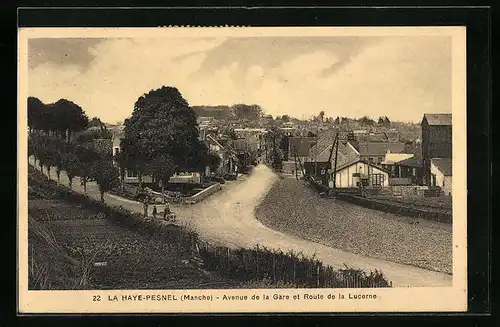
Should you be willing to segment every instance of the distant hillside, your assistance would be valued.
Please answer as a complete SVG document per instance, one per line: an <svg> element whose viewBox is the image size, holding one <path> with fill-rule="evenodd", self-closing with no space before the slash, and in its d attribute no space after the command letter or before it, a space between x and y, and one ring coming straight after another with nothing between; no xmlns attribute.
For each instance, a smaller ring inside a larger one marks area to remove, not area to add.
<svg viewBox="0 0 500 327"><path fill-rule="evenodd" d="M197 117L211 117L220 119L234 117L233 111L232 111L231 107L230 107L226 105L220 105L218 106L192 106L191 108L194 110Z"/></svg>

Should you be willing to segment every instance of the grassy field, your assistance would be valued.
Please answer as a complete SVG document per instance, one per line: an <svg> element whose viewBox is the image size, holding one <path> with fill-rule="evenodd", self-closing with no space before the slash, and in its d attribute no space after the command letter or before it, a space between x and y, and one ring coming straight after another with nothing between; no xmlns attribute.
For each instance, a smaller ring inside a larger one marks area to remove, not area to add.
<svg viewBox="0 0 500 327"><path fill-rule="evenodd" d="M347 203L319 197L317 193L302 182L291 179L279 179L271 190L256 209L256 216L264 224L274 229L349 252L420 267L427 269L452 274L452 239L451 226L443 224L399 216L392 214L372 210Z"/></svg>

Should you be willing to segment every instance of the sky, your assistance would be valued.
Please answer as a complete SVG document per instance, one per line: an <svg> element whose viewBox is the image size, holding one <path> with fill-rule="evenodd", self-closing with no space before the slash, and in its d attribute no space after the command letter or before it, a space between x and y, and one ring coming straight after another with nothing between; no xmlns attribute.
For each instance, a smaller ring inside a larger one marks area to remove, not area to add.
<svg viewBox="0 0 500 327"><path fill-rule="evenodd" d="M143 94L163 86L176 86L190 105L230 105L241 103L260 105L265 113L273 116L286 114L299 118L308 118L324 110L326 116L371 117L387 116L393 121L420 121L424 113L451 113L451 36L411 36L373 37L338 36L334 37L259 37L237 38L90 38L30 39L28 45L28 93L48 104L63 98L73 101L82 107L90 118L96 116L109 123L122 121L131 115L135 101Z"/></svg>

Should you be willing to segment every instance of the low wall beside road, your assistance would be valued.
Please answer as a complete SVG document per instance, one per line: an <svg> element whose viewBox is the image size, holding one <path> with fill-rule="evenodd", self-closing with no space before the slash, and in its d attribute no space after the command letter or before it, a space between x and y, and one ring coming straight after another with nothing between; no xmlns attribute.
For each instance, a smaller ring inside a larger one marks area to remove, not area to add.
<svg viewBox="0 0 500 327"><path fill-rule="evenodd" d="M217 192L221 190L222 188L220 183L216 183L188 198L188 203L196 203Z"/></svg>
<svg viewBox="0 0 500 327"><path fill-rule="evenodd" d="M386 212L409 217L420 218L441 222L450 223L452 222L452 213L442 212L441 210L437 210L433 208L413 207L399 203L360 196L358 189L337 189L335 196L337 199L351 203L360 206L379 211ZM309 181L309 185L314 188L319 192L329 193L332 190L326 186L314 181Z"/></svg>
<svg viewBox="0 0 500 327"><path fill-rule="evenodd" d="M340 193L336 195L338 199L361 206L372 209L404 216L424 219L447 223L452 223L452 214L450 213L440 212L432 209L416 208L392 202L394 203L371 198L366 198L349 194L344 194Z"/></svg>

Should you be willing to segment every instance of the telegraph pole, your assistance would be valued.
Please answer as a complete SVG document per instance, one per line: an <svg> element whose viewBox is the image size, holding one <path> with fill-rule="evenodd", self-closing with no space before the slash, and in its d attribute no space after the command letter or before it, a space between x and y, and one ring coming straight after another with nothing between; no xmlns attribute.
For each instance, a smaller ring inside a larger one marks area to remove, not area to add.
<svg viewBox="0 0 500 327"><path fill-rule="evenodd" d="M298 176L297 169L298 169L297 164L297 157L295 147L294 148L294 158L295 170L295 174L296 180L298 180Z"/></svg>
<svg viewBox="0 0 500 327"><path fill-rule="evenodd" d="M333 188L335 193L336 189L336 175L337 167L338 149L339 143L338 132L336 135L336 142L335 147L336 145L336 151L334 163L334 168L333 183Z"/></svg>

